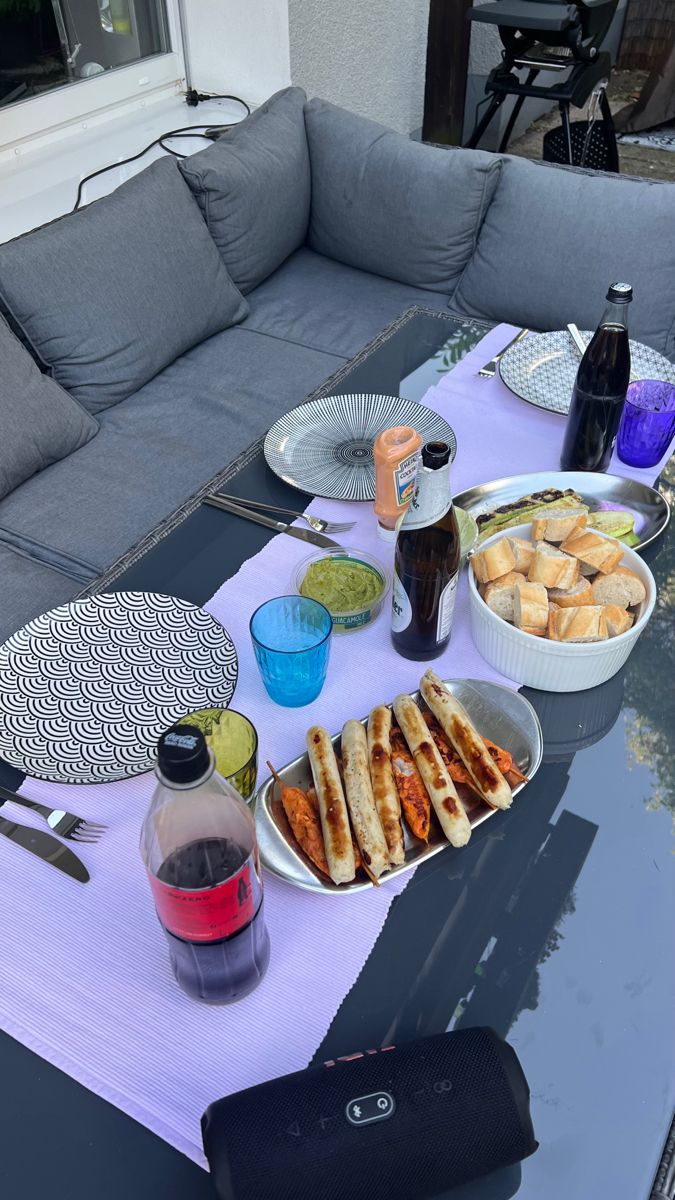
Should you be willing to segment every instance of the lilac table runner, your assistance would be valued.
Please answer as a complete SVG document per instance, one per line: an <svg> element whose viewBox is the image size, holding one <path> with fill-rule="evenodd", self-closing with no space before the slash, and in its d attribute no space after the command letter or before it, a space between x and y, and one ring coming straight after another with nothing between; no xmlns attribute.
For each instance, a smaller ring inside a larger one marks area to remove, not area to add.
<svg viewBox="0 0 675 1200"><path fill-rule="evenodd" d="M237 1007L206 1008L185 999L170 975L166 944L155 917L138 850L139 828L154 785L151 774L124 783L79 787L25 781L23 794L111 825L101 844L77 848L93 875L88 886L78 884L8 844L0 846L3 887L3 951L0 961L0 1025L10 1034L204 1166L199 1121L204 1107L218 1097L306 1065L364 966L394 898L411 876L341 899L303 893L266 874L266 907L272 946L271 966L260 988ZM205 605L227 627L238 649L240 674L232 706L251 717L260 735L260 781L266 776L265 759L280 766L303 750L306 727L317 721L332 731L400 691L415 690L424 666L399 658L391 649L386 611L371 629L334 638L327 682L319 699L305 709L280 709L266 696L255 666L248 633L249 615L262 599L291 590L291 572L308 547L278 535ZM425 397L425 402L448 418L458 436L458 456L451 475L454 491L504 475L557 466L564 418L523 405L498 380L478 380L476 370L510 338L509 326L497 328ZM516 687L493 671L475 652L469 630L466 578L461 579L451 645L434 665L441 675L489 678ZM357 521L353 531L341 539L389 561L392 549L377 538L371 506L314 500L311 512ZM45 827L32 813L7 806L3 812L25 823ZM658 469L630 474L653 479Z"/></svg>

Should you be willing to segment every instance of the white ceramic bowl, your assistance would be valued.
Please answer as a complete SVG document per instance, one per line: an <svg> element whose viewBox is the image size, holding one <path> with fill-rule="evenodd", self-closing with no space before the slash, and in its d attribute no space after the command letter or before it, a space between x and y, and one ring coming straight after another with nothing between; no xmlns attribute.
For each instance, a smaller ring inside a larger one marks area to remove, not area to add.
<svg viewBox="0 0 675 1200"><path fill-rule="evenodd" d="M481 656L498 671L516 682L547 691L566 692L586 690L607 681L623 666L649 620L656 601L656 587L653 575L640 556L627 546L620 564L635 572L644 583L647 593L645 601L638 608L635 622L630 630L614 638L595 643L562 643L524 633L495 614L485 603L479 593L473 571L469 567L469 587L472 637ZM481 543L481 550L506 535L531 538L531 524L526 524L495 534Z"/></svg>

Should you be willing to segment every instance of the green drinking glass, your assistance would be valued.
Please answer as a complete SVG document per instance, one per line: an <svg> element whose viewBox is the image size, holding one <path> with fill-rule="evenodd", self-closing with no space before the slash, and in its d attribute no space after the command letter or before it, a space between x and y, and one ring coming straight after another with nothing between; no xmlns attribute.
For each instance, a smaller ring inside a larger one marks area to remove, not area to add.
<svg viewBox="0 0 675 1200"><path fill-rule="evenodd" d="M180 722L198 726L204 734L207 744L214 754L217 772L232 785L246 803L250 802L256 792L257 772L258 738L256 729L247 717L231 709L211 708L191 713L182 718Z"/></svg>

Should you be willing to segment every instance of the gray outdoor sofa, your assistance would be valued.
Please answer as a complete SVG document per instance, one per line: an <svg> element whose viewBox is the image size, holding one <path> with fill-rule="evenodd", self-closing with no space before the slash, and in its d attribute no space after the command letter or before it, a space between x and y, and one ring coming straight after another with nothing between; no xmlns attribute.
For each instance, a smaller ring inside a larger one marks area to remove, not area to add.
<svg viewBox="0 0 675 1200"><path fill-rule="evenodd" d="M607 283L623 277L633 284L632 335L675 359L675 185L598 175L483 153L421 145L292 88L278 94L212 146L184 160L161 159L90 207L0 246L0 532L0 641L32 616L75 595L259 437L281 413L296 405L412 303L547 330L572 321L591 329L600 317Z"/></svg>

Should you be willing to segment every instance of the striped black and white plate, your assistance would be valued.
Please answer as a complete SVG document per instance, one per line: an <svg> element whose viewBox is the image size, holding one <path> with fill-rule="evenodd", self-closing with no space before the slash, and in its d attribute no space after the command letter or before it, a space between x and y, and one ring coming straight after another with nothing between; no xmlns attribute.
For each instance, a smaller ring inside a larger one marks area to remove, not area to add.
<svg viewBox="0 0 675 1200"><path fill-rule="evenodd" d="M267 462L273 471L287 483L315 496L343 500L369 501L375 498L373 442L381 431L398 425L408 425L417 430L424 440L441 440L450 444L452 460L456 452L456 438L451 428L443 418L419 403L400 397L361 393L327 396L299 406L278 420L265 437L264 451Z"/></svg>
<svg viewBox="0 0 675 1200"><path fill-rule="evenodd" d="M228 706L237 682L237 653L229 634L209 613L181 599L155 593L116 592L68 602L31 621L0 646L0 756L29 775L53 781L71 783L97 783L128 778L151 769L157 741L162 732L186 714L205 707Z"/></svg>

